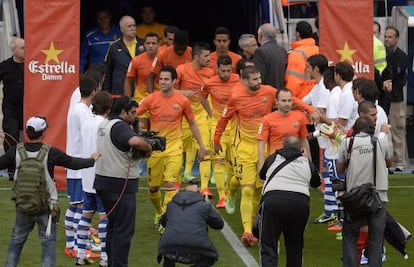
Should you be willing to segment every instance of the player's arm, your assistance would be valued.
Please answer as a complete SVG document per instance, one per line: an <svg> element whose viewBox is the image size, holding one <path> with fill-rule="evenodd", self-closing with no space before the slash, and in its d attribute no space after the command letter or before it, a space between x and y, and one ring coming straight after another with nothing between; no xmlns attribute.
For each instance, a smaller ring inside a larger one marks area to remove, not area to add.
<svg viewBox="0 0 414 267"><path fill-rule="evenodd" d="M265 161L265 150L266 142L261 140L258 140L258 169L260 170L262 167Z"/></svg>
<svg viewBox="0 0 414 267"><path fill-rule="evenodd" d="M310 159L311 159L310 146L307 138L300 138L300 139L301 148L303 149L305 156L309 158Z"/></svg>
<svg viewBox="0 0 414 267"><path fill-rule="evenodd" d="M190 128L191 131L196 140L199 145L200 149L198 153L198 158L199 160L203 160L206 155L208 155L209 151L207 151L201 137L200 131L196 122L194 121L196 120L190 120L192 121L188 121Z"/></svg>
<svg viewBox="0 0 414 267"><path fill-rule="evenodd" d="M212 117L212 111L209 103L207 99L201 95L199 96L200 102L208 114L209 117Z"/></svg>
<svg viewBox="0 0 414 267"><path fill-rule="evenodd" d="M231 96L224 110L222 115L219 119L217 123L216 128L214 135L214 148L216 153L222 152L222 148L220 142L221 137L228 123L233 117L236 111L235 102Z"/></svg>
<svg viewBox="0 0 414 267"><path fill-rule="evenodd" d="M132 97L134 93L134 91L135 79L132 77L127 77L125 78L124 87L124 94L129 97Z"/></svg>

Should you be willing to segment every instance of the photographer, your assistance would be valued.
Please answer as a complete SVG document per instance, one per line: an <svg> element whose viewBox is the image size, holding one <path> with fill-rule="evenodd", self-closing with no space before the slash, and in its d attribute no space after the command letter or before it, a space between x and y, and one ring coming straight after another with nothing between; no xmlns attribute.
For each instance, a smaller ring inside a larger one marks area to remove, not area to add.
<svg viewBox="0 0 414 267"><path fill-rule="evenodd" d="M132 238L135 231L136 197L135 195L138 189L138 164L139 158L132 158L132 148L143 152L145 157L150 157L152 150L151 145L146 142L143 138L137 136L131 127L136 117L136 109L139 104L125 95L115 100L108 120L105 120L100 124L98 132L97 149L103 155L96 165L96 174L94 186L98 195L101 199L108 216L107 235L107 244L108 266L128 266L128 255Z"/></svg>

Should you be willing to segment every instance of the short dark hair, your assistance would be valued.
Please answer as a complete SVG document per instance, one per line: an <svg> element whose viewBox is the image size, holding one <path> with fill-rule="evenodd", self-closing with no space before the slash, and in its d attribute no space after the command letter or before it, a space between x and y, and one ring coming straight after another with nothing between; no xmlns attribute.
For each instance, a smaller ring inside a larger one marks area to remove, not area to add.
<svg viewBox="0 0 414 267"><path fill-rule="evenodd" d="M138 103L136 101L125 95L124 95L119 98L115 99L112 106L111 113L115 115L119 115L122 113L122 109L123 110L127 112L129 111L134 107L138 107Z"/></svg>
<svg viewBox="0 0 414 267"><path fill-rule="evenodd" d="M232 65L232 60L230 56L226 55L221 55L223 56L219 56L217 60L217 66L224 65Z"/></svg>
<svg viewBox="0 0 414 267"><path fill-rule="evenodd" d="M336 64L335 69L335 73L336 73L340 76L342 80L349 82L353 80L354 74L354 69L351 64L350 64L346 62L340 62Z"/></svg>
<svg viewBox="0 0 414 267"><path fill-rule="evenodd" d="M375 108L376 108L375 104L374 103L370 101L365 101L365 100L360 103L359 102L358 109L358 114L362 113L366 113L369 112L370 109Z"/></svg>
<svg viewBox="0 0 414 267"><path fill-rule="evenodd" d="M244 58L241 58L236 64L236 72L240 75L242 69L243 71L246 67L246 63L248 63L248 62L253 64L254 66L254 64L253 60Z"/></svg>
<svg viewBox="0 0 414 267"><path fill-rule="evenodd" d="M328 67L324 72L323 74L324 84L327 89L333 89L336 85L336 83L334 77L334 67L332 66L328 66Z"/></svg>
<svg viewBox="0 0 414 267"><path fill-rule="evenodd" d="M296 32L298 32L300 37L303 39L307 38L311 38L313 33L312 27L308 22L304 21L301 21L297 23L296 28Z"/></svg>
<svg viewBox="0 0 414 267"><path fill-rule="evenodd" d="M279 96L281 92L289 92L293 97L293 95L290 89L282 87L283 88L278 89L276 93L276 99L279 99Z"/></svg>
<svg viewBox="0 0 414 267"><path fill-rule="evenodd" d="M87 97L91 95L94 90L95 92L98 86L98 82L94 79L88 76L86 76L84 75L81 79L79 84L80 94L81 92L81 97Z"/></svg>
<svg viewBox="0 0 414 267"><path fill-rule="evenodd" d="M160 37L157 33L153 32L149 32L145 35L144 39L145 41L147 37L156 37L157 39L158 44L160 40Z"/></svg>
<svg viewBox="0 0 414 267"><path fill-rule="evenodd" d="M214 32L214 36L218 35L219 34L225 34L229 36L230 38L230 33L229 29L223 26L219 26L221 27L216 28Z"/></svg>
<svg viewBox="0 0 414 267"><path fill-rule="evenodd" d="M164 28L164 32L163 33L165 37L166 37L168 33L172 33L176 34L179 30L178 27L177 27L173 25L168 25Z"/></svg>
<svg viewBox="0 0 414 267"><path fill-rule="evenodd" d="M177 74L176 70L173 66L169 65L167 65L163 66L160 70L160 74L162 72L169 72L171 74L171 78L172 80L177 79Z"/></svg>
<svg viewBox="0 0 414 267"><path fill-rule="evenodd" d="M385 30L394 30L395 32L396 37L399 38L399 31L396 27L392 26L387 26Z"/></svg>
<svg viewBox="0 0 414 267"><path fill-rule="evenodd" d="M367 79L367 80L360 84L358 88L358 90L361 95L364 99L365 100L373 102L375 102L378 96L378 88L376 82L372 80Z"/></svg>
<svg viewBox="0 0 414 267"><path fill-rule="evenodd" d="M307 59L307 60L309 64L313 67L318 67L321 74L323 74L328 67L328 62L327 57L321 54L316 54L311 56Z"/></svg>
<svg viewBox="0 0 414 267"><path fill-rule="evenodd" d="M183 46L187 46L189 43L189 36L187 31L180 30L175 33L173 44L176 45Z"/></svg>
<svg viewBox="0 0 414 267"><path fill-rule="evenodd" d="M95 70L101 73L102 77L104 74L105 76L106 70L107 69L105 64L101 63L98 63L94 62L96 63L91 63L88 68L87 70Z"/></svg>
<svg viewBox="0 0 414 267"><path fill-rule="evenodd" d="M375 131L375 125L367 118L363 117L359 117L355 122L353 126L353 135L359 134L359 133L363 132L373 136L373 135Z"/></svg>
<svg viewBox="0 0 414 267"><path fill-rule="evenodd" d="M31 127L26 127L25 132L26 130L26 134L30 141L31 140L37 139L41 137L44 131L41 131L37 132L33 130L35 129Z"/></svg>
<svg viewBox="0 0 414 267"><path fill-rule="evenodd" d="M111 110L112 105L113 101L112 95L109 92L105 91L99 91L95 96L92 102L92 106L93 106L92 110L94 114L101 115L103 115Z"/></svg>
<svg viewBox="0 0 414 267"><path fill-rule="evenodd" d="M369 79L365 78L366 77L358 77L356 78L352 81L352 89L355 90L359 89L360 85Z"/></svg>
<svg viewBox="0 0 414 267"><path fill-rule="evenodd" d="M251 74L260 73L260 70L255 66L246 66L243 70L242 75L241 73L241 78L244 79L249 79L249 78Z"/></svg>
<svg viewBox="0 0 414 267"><path fill-rule="evenodd" d="M202 51L207 50L209 50L210 51L211 49L209 44L205 42L197 42L193 45L192 50L192 55L193 59L195 57L193 56L200 55Z"/></svg>
<svg viewBox="0 0 414 267"><path fill-rule="evenodd" d="M88 77L91 78L96 81L97 85L98 84L102 81L103 75L102 73L95 69L88 69L84 74L83 78L84 77Z"/></svg>
<svg viewBox="0 0 414 267"><path fill-rule="evenodd" d="M377 25L378 29L379 34L381 31L381 26L379 22L374 20L373 23L375 25Z"/></svg>

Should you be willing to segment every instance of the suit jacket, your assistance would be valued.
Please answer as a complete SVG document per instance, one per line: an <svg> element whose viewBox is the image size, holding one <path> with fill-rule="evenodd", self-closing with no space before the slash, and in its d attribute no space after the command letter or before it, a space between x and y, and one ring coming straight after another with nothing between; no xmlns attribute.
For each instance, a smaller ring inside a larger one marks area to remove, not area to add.
<svg viewBox="0 0 414 267"><path fill-rule="evenodd" d="M132 58L125 44L121 38L113 42L108 49L107 54L105 58L106 70L105 80L102 89L116 95L124 95L124 83L128 67L130 62ZM144 52L143 43L142 39L137 38L136 51L135 57L141 53Z"/></svg>
<svg viewBox="0 0 414 267"><path fill-rule="evenodd" d="M261 47L257 48L254 54L253 59L256 66L260 71L262 80L262 84L270 85L276 88L283 88L287 61L287 54L286 50L277 44L276 41L271 41L264 43Z"/></svg>

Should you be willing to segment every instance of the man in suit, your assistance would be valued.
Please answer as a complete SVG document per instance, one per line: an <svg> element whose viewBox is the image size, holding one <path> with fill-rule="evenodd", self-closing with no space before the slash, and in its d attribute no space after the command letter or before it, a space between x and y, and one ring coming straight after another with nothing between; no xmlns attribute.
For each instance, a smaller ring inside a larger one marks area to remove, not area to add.
<svg viewBox="0 0 414 267"><path fill-rule="evenodd" d="M284 87L284 80L287 58L287 54L286 50L277 44L275 39L276 37L276 28L271 24L267 23L260 26L258 30L258 41L261 45L255 52L253 58L255 65L260 71L261 76L262 80L262 84L270 85L279 89Z"/></svg>

